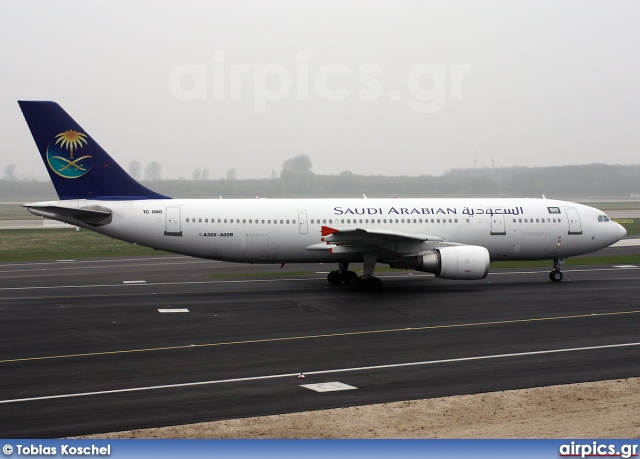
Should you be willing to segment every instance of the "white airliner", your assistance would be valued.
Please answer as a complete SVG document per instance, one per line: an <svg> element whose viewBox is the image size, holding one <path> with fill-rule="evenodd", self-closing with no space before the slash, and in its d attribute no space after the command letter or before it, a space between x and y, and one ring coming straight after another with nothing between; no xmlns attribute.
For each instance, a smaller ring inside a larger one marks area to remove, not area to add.
<svg viewBox="0 0 640 459"><path fill-rule="evenodd" d="M55 187L60 200L25 204L31 213L77 226L118 239L162 250L206 259L250 263L337 263L338 269L329 273L328 282L333 285L347 284L355 290L380 290L383 281L373 276L376 263L383 263L393 268L410 269L430 273L444 279L471 280L486 278L491 261L553 259L552 281L561 281L560 259L590 252L607 247L625 236L626 230L597 209L576 203L547 199L232 199L172 199L147 189L132 178L56 103L43 101L19 101L20 106ZM363 276L348 270L349 264L363 262Z"/></svg>

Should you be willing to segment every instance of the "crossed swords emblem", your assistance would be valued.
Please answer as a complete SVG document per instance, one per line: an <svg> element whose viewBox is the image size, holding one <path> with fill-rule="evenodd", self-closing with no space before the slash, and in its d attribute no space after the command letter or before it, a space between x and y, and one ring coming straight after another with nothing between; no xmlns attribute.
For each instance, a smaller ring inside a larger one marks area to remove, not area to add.
<svg viewBox="0 0 640 459"><path fill-rule="evenodd" d="M86 170L82 164L78 164L78 162L82 160L87 158L91 158L91 156L87 155L76 159L72 161L60 156L52 156L52 158L58 159L66 163L66 165L58 170L60 172L69 169L70 167L74 167L76 171L80 170L81 171L86 171Z"/></svg>

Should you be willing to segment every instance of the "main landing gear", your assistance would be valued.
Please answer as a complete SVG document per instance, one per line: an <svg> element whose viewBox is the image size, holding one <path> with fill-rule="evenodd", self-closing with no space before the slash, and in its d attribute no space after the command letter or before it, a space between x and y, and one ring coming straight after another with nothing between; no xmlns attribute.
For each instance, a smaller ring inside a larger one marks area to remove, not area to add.
<svg viewBox="0 0 640 459"><path fill-rule="evenodd" d="M549 273L549 277L551 281L558 282L562 281L563 277L563 275L560 269L559 259L553 259L553 268L551 272Z"/></svg>
<svg viewBox="0 0 640 459"><path fill-rule="evenodd" d="M382 280L372 275L375 265L377 254L369 255L365 253L364 262L363 276L359 276L354 272L348 270L349 264L344 262L339 263L339 269L335 271L331 271L326 278L331 285L339 285L343 283L355 291L378 291L382 289L383 285Z"/></svg>

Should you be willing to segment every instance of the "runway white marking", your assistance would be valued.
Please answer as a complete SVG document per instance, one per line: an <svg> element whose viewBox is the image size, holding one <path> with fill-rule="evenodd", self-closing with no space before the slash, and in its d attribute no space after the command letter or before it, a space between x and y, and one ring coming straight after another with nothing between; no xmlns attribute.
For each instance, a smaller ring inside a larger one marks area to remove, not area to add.
<svg viewBox="0 0 640 459"><path fill-rule="evenodd" d="M617 242L610 246L609 247L617 248L618 247L622 247L639 246L640 244L640 238L629 238L627 239L623 239Z"/></svg>
<svg viewBox="0 0 640 459"><path fill-rule="evenodd" d="M410 367L451 363L519 357L535 356L564 353L640 346L640 342L630 343L550 350L480 356L438 360L369 366L317 371L305 371L304 375L318 375L340 373L357 372L395 368ZM298 377L300 372L292 373L206 381L129 388L99 391L53 395L16 399L0 400L0 404L5 404L79 397L159 390L229 383L247 382L254 381Z"/></svg>
<svg viewBox="0 0 640 459"><path fill-rule="evenodd" d="M328 382L326 383L308 384L304 384L300 386L317 392L329 392L349 390L354 390L359 388L342 383L338 382Z"/></svg>
<svg viewBox="0 0 640 459"><path fill-rule="evenodd" d="M157 310L161 313L188 313L189 311L189 309L183 308L178 308L174 309L159 309Z"/></svg>
<svg viewBox="0 0 640 459"><path fill-rule="evenodd" d="M123 281L123 284L143 284L147 282L144 280L133 280L131 281Z"/></svg>

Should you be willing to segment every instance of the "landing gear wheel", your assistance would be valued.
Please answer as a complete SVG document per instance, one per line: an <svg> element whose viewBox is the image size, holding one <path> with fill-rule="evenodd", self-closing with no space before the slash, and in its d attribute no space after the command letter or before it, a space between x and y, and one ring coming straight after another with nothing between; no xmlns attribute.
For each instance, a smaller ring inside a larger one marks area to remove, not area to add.
<svg viewBox="0 0 640 459"><path fill-rule="evenodd" d="M339 271L332 271L328 274L327 278L327 281L332 285L340 285L343 281L343 274Z"/></svg>
<svg viewBox="0 0 640 459"><path fill-rule="evenodd" d="M351 271L341 272L343 283L350 286L353 279L358 279L358 275L355 272Z"/></svg>
<svg viewBox="0 0 640 459"><path fill-rule="evenodd" d="M562 281L563 277L562 271L555 269L551 271L549 275L550 279L555 282L559 282Z"/></svg>
<svg viewBox="0 0 640 459"><path fill-rule="evenodd" d="M376 277L370 277L366 282L367 288L368 290L376 292L381 290L383 286L383 282L380 279Z"/></svg>
<svg viewBox="0 0 640 459"><path fill-rule="evenodd" d="M360 277L354 276L349 282L349 286L351 290L359 292L363 291L367 288L367 284L366 280L362 277Z"/></svg>

